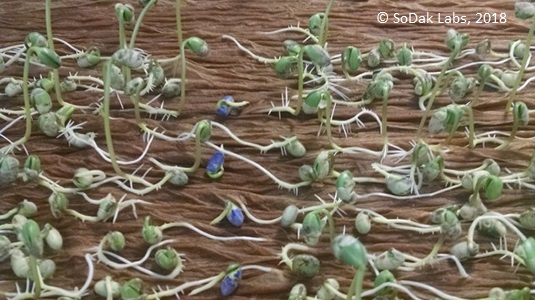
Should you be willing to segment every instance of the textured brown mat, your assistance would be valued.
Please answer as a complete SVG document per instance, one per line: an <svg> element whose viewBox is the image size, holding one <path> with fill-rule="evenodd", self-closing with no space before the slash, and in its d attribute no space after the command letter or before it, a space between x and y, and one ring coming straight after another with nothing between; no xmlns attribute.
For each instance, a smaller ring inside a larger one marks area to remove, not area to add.
<svg viewBox="0 0 535 300"><path fill-rule="evenodd" d="M167 230L163 236L178 240L173 246L186 257L185 270L176 280L156 282L134 271L113 271L102 265L96 265L96 281L111 273L117 281L137 275L147 281L147 286L171 286L217 274L232 262L270 266L278 270L271 273L248 271L233 299L285 299L291 287L298 279L283 265L279 265L278 252L286 243L297 241L295 233L276 226L262 226L247 220L242 228L233 228L226 223L213 228L207 224L223 209L223 198L243 200L255 215L265 219L276 218L288 204L306 206L318 204L315 193L325 199L334 192L334 179L300 189L298 197L286 190L279 190L274 182L246 163L227 157L224 177L212 182L201 169L190 177L190 182L184 189L166 185L161 190L139 197L154 204L138 207L139 220L128 210L121 212L117 223L83 223L70 216L55 220L50 214L47 201L50 192L41 186L19 183L0 189L0 213L26 198L38 203L39 213L35 219L39 224L50 223L64 235L64 250L57 254L47 252L59 268L49 283L66 288L82 285L87 271L83 256L110 230L120 230L126 235L127 247L121 254L133 260L142 256L147 246L139 236L143 217L150 214L156 224L185 220L213 234L259 236L270 240L262 243L210 241L186 229ZM281 156L277 149L261 155L255 150L238 145L216 128L211 141L235 152L254 159L282 179L292 182L298 182L297 170L303 163L311 163L319 150L329 147L326 135L317 136L318 124L314 117L268 116L258 111L280 101L280 94L287 85L293 92L296 88L296 79L282 80L277 78L271 68L246 57L232 42L222 40L221 34L232 35L256 53L268 57L282 54L282 42L289 38L300 40L299 34L264 35L257 33L306 23L310 15L324 10L327 1L254 1L223 0L219 1L187 1L183 8L184 37L199 36L209 42L210 54L202 59L188 54L188 105L183 115L170 121L146 120L152 127L156 126L176 135L189 130L200 119L218 120L214 114L215 103L224 95L233 95L237 101L251 101L240 116L222 122L245 140L266 144L282 135L296 134L309 151L304 158L296 159ZM448 54L443 43L447 26L438 24L428 25L377 24L377 12L399 13L420 12L463 13L475 21L477 12L507 13L506 24L476 24L451 26L460 31L471 33L471 47L484 38L489 38L497 50L505 51L508 41L526 37L527 23L515 19L513 1L361 1L339 0L333 5L328 46L332 55L353 44L366 53L384 37L392 38L398 43L407 42L416 49ZM505 258L492 257L469 262L465 266L471 278L463 279L452 264L441 262L414 272L396 272L397 278L424 282L456 296L474 298L485 297L491 287L521 288L530 284L533 276L522 266L516 273ZM105 55L110 55L118 46L117 26L113 9L114 1L71 1L54 1L52 11L54 35L82 49L97 45ZM44 137L36 128L26 146L29 152L40 155L45 174L69 187L74 170L80 167L103 170L111 176L114 170L90 149L69 148L65 140ZM156 57L169 57L177 54L173 1L161 0L145 17L136 45ZM0 47L20 43L30 30L45 33L44 1L3 1L0 5ZM415 137L420 115L410 79L396 80L389 105L390 137L394 144L407 148ZM406 201L369 198L355 203L359 207L372 209L391 218L400 217L426 222L429 212L442 205L465 202L469 192L458 190L437 197ZM515 142L507 152L485 149L468 150L460 146L452 146L445 158L449 168L469 168L478 166L486 157L493 157L504 167L520 170L527 165L535 147L534 142ZM419 257L426 256L438 236L412 234L376 225L368 235L359 237L370 253L379 253L393 247ZM118 112L119 104L113 100L114 118L112 124L115 149L121 158L135 158L141 153L144 144L131 112ZM335 276L339 281L343 291L347 291L353 272L352 268L342 265L333 258L326 233L315 248L315 253L322 262L321 274L310 280L302 281L314 292L326 278ZM503 119L502 109L506 100L504 93L485 91L475 113L478 131L494 129L510 131L511 119ZM192 162L193 142L171 143L155 140L148 155L171 165L189 166ZM381 143L377 125L369 118L364 118L365 128L354 126L348 139L334 129L336 142L342 146L360 146L380 150ZM518 212L532 205L534 193L527 190L517 191L505 190L504 196L487 207L503 213ZM376 158L364 156L338 155L336 159L336 170L350 169L356 176L378 176L369 166ZM76 112L71 119L86 123L84 131L98 131L97 144L106 147L99 116ZM7 261L0 264L0 292L13 291L15 278ZM335 218L337 231L341 232L344 225L352 233L354 212L351 206L344 206L347 216ZM76 92L64 96L67 101L81 105L93 102L97 94ZM112 184L90 191L91 198L100 198L112 192L118 200L124 193ZM80 197L71 197L71 208L90 215L97 212ZM534 88L529 88L518 95L531 108L535 107ZM8 99L0 96L0 106L13 109L21 106L22 98ZM16 139L24 134L23 122L5 132L8 137ZM383 185L357 185L358 194L384 190ZM182 296L182 299L218 299L216 288L195 297ZM9 67L1 76L21 76L22 65ZM361 95L365 83L349 83L353 96ZM336 114L341 120L353 115L358 109L349 108ZM155 183L164 173L153 169L146 178ZM533 123L519 131L520 136L532 136ZM373 286L372 272L367 271L365 288ZM445 94L437 100L436 107L450 102ZM459 134L452 144L465 145L465 139ZM368 107L379 113L381 102L375 102ZM205 146L203 165L213 151ZM453 243L448 241L440 252L446 252ZM73 70L67 66L59 71L64 75ZM432 191L440 186L424 187L424 192ZM125 171L133 171L138 165L124 167ZM143 171L152 164L145 158ZM17 151L17 157L23 161L24 154ZM485 250L490 244L481 242ZM97 298L93 293L87 299Z"/></svg>

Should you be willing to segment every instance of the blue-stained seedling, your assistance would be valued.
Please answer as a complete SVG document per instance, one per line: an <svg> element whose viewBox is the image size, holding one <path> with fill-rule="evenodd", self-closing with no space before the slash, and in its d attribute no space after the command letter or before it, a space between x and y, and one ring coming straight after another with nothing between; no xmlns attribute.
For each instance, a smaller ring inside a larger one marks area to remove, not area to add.
<svg viewBox="0 0 535 300"><path fill-rule="evenodd" d="M229 266L227 270L227 274L223 279L221 282L220 288L220 292L223 297L227 297L234 293L238 287L239 284L242 278L242 270L239 264L234 264Z"/></svg>
<svg viewBox="0 0 535 300"><path fill-rule="evenodd" d="M216 114L223 117L226 117L236 112L236 108L231 105L235 103L234 98L231 96L227 95L217 102L216 107Z"/></svg>
<svg viewBox="0 0 535 300"><path fill-rule="evenodd" d="M230 115L231 110L228 106L224 105L223 105L216 108L216 114L220 116L227 117L229 115Z"/></svg>
<svg viewBox="0 0 535 300"><path fill-rule="evenodd" d="M223 220L225 217L229 222L230 224L236 227L240 227L243 223L244 219L244 215L242 209L236 205L232 202L227 200L225 200L225 208L210 224L212 225L217 224Z"/></svg>
<svg viewBox="0 0 535 300"><path fill-rule="evenodd" d="M244 215L242 209L231 202L228 202L231 207L229 211L226 216L227 220L235 227L239 227L243 224L244 220Z"/></svg>
<svg viewBox="0 0 535 300"><path fill-rule="evenodd" d="M220 151L219 151L215 153L214 153L209 160L206 167L206 171L208 176L213 179L217 179L221 177L224 171L224 166L223 168L224 160L224 153Z"/></svg>

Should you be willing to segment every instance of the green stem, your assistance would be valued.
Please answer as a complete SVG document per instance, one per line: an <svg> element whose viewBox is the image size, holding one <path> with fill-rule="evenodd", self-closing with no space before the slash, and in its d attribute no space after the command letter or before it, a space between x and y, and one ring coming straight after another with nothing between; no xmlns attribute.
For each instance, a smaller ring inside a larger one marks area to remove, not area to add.
<svg viewBox="0 0 535 300"><path fill-rule="evenodd" d="M18 213L19 210L17 206L16 208L14 208L5 213L0 215L0 220L5 220Z"/></svg>
<svg viewBox="0 0 535 300"><path fill-rule="evenodd" d="M178 43L181 47L180 52L180 56L175 57L175 60L173 71L173 76L176 76L176 71L178 67L178 60L176 60L176 58L180 57L180 59L183 59L182 42L184 39L182 36L182 14L181 12L182 0L176 0L175 8L176 28L176 32ZM182 83L181 86L182 88Z"/></svg>
<svg viewBox="0 0 535 300"><path fill-rule="evenodd" d="M515 138L518 130L519 124L519 119L515 116L513 116L513 123L511 133L510 135L504 143L498 147L496 148L499 149L504 149L508 147Z"/></svg>
<svg viewBox="0 0 535 300"><path fill-rule="evenodd" d="M151 0L143 9L139 16L137 20L134 28L132 34L129 45L129 49L133 49L135 45L135 40L139 31L140 26L144 17L148 11L157 1L158 0Z"/></svg>
<svg viewBox="0 0 535 300"><path fill-rule="evenodd" d="M64 212L76 218L81 220L83 222L87 222L85 221L92 222L96 223L102 220L95 216L88 216L78 212L78 211L71 209L65 209Z"/></svg>
<svg viewBox="0 0 535 300"><path fill-rule="evenodd" d="M442 81L446 71L457 55L460 50L459 46L453 49L451 55L443 66L441 71L434 86L427 104L426 109L420 123L418 130L418 139L420 139L422 134L422 130L429 115L431 111L431 108L435 99L437 95Z"/></svg>
<svg viewBox="0 0 535 300"><path fill-rule="evenodd" d="M325 45L328 33L328 16L330 12L332 5L333 4L335 0L330 0L330 1L327 6L321 26L320 35L318 41L319 39L319 45L323 47Z"/></svg>
<svg viewBox="0 0 535 300"><path fill-rule="evenodd" d="M177 110L179 115L180 114L185 104L185 100L186 80L186 65L185 50L185 46L187 42L187 40L181 44L180 50L181 68L181 80L180 85L181 89L180 92L180 99Z"/></svg>
<svg viewBox="0 0 535 300"><path fill-rule="evenodd" d="M480 95L484 88L485 82L483 79L480 83L480 85L476 91L474 95L474 99L467 105L471 107L472 107L478 102Z"/></svg>
<svg viewBox="0 0 535 300"><path fill-rule="evenodd" d="M349 290L347 294L346 300L353 300L353 295L355 295L355 299L357 300L361 300L362 286L366 269L364 268L359 268L356 272L356 273L351 283Z"/></svg>
<svg viewBox="0 0 535 300"><path fill-rule="evenodd" d="M336 150L341 150L341 148L335 143L334 142L332 137L331 120L331 116L332 110L331 112L332 102L332 98L330 94L331 93L325 92L326 98L325 119L326 129L328 137L329 142L331 147Z"/></svg>
<svg viewBox="0 0 535 300"><path fill-rule="evenodd" d="M181 45L182 45L183 38L182 31L181 12L181 0L176 0L176 4L175 6L176 10L175 12L176 18L177 32L177 36L178 44Z"/></svg>
<svg viewBox="0 0 535 300"><path fill-rule="evenodd" d="M33 281L35 286L34 295L35 299L39 299L41 294L41 281L39 277L39 274L37 260L35 256L31 255L30 254L29 261L29 265L32 278Z"/></svg>
<svg viewBox="0 0 535 300"><path fill-rule="evenodd" d="M111 276L107 276L105 277L106 289L106 294L107 292L106 300L113 300L113 294L112 287Z"/></svg>
<svg viewBox="0 0 535 300"><path fill-rule="evenodd" d="M125 32L125 28L124 23L121 17L118 17L119 29L119 48L121 49L125 48L126 42Z"/></svg>
<svg viewBox="0 0 535 300"><path fill-rule="evenodd" d="M111 61L107 61L104 67L104 94L102 116L104 125L105 137L109 155L113 168L118 175L125 177L126 175L120 168L117 162L114 150L112 138L111 134L110 117L109 113L110 107L110 100L111 78Z"/></svg>
<svg viewBox="0 0 535 300"><path fill-rule="evenodd" d="M200 136L196 136L195 141L195 154L194 152L195 160L194 165L190 168L184 170L184 172L188 173L192 173L196 171L199 168L201 160L201 154L202 150L201 143L201 138Z"/></svg>
<svg viewBox="0 0 535 300"><path fill-rule="evenodd" d="M324 208L320 210L327 218L328 223L329 225L329 229L330 239L331 243L332 243L335 237L335 233L334 222L333 218L331 214L327 209ZM333 208L336 209L337 209L337 207Z"/></svg>
<svg viewBox="0 0 535 300"><path fill-rule="evenodd" d="M508 99L505 109L506 114L508 113L512 103L516 95L519 86L523 76L528 59L530 51L531 42L534 34L535 28L535 17L533 17L529 32L525 42L526 46L523 53L523 57L521 65L514 83L510 93Z"/></svg>
<svg viewBox="0 0 535 300"><path fill-rule="evenodd" d="M48 46L49 49L54 50L54 45L52 32L51 15L51 9L50 4L51 0L46 0L45 5L45 12L46 26ZM59 73L57 69L54 69L52 72L56 97L58 102L61 106L64 106L64 102L61 95L61 91L59 79Z"/></svg>
<svg viewBox="0 0 535 300"><path fill-rule="evenodd" d="M46 28L47 34L48 48L52 50L54 50L54 45L52 35L51 16L51 9L50 4L51 0L46 0L45 3L45 10Z"/></svg>
<svg viewBox="0 0 535 300"><path fill-rule="evenodd" d="M475 127L472 107L478 102L480 95L483 90L485 83L484 79L480 82L480 86L477 89L475 93L474 98L467 106L468 111L469 117L469 147L474 149L475 145L474 141L475 137L475 131L474 127Z"/></svg>
<svg viewBox="0 0 535 300"><path fill-rule="evenodd" d="M474 127L475 127L474 121L473 110L470 104L469 106L465 106L465 110L468 111L469 123L469 146L470 148L474 148L475 144L474 143L475 135L475 131Z"/></svg>
<svg viewBox="0 0 535 300"><path fill-rule="evenodd" d="M56 95L56 99L61 106L65 106L66 104L63 99L61 90L60 83L59 73L58 69L53 69L52 73L54 84L54 90Z"/></svg>
<svg viewBox="0 0 535 300"><path fill-rule="evenodd" d="M116 181L116 184L126 191L140 196L144 195L155 190L159 190L166 182L170 180L173 175L172 173L167 172L161 180L156 183L148 185L146 188L140 189L135 189L125 184L121 181ZM142 178L136 176L128 175L127 175L126 179L136 183L146 184L143 180Z"/></svg>
<svg viewBox="0 0 535 300"><path fill-rule="evenodd" d="M119 30L119 48L123 50L126 46L125 26L122 17L118 16ZM125 81L125 82L129 82L129 72L127 67L123 66L121 68L121 72ZM123 13L119 14L122 15L122 14Z"/></svg>
<svg viewBox="0 0 535 300"><path fill-rule="evenodd" d="M423 259L418 263L418 266L423 266L432 260L438 253L444 242L444 238L445 239L443 234L441 234L438 241L437 242L434 246L429 254Z"/></svg>
<svg viewBox="0 0 535 300"><path fill-rule="evenodd" d="M381 129L382 133L383 143L385 147L388 145L388 141L387 124L388 120L387 116L388 106L388 93L384 93L383 97L382 110L382 116Z"/></svg>
<svg viewBox="0 0 535 300"><path fill-rule="evenodd" d="M304 49L305 46L302 46L298 55L298 101L294 114L295 115L297 116L300 112L302 106L303 100L303 87L304 77L303 72L304 74L303 59Z"/></svg>
<svg viewBox="0 0 535 300"><path fill-rule="evenodd" d="M446 141L443 143L446 145L448 145L453 137L455 133L460 125L461 120L458 120L451 128L448 133L448 135ZM463 117L464 115L466 106L464 106L463 109ZM472 116L472 120L473 122L473 118ZM471 108L470 111L471 113Z"/></svg>
<svg viewBox="0 0 535 300"><path fill-rule="evenodd" d="M221 214L212 221L211 220L210 225L218 224L220 222L224 219L231 210L232 208L232 204L227 200L226 199L225 207Z"/></svg>
<svg viewBox="0 0 535 300"><path fill-rule="evenodd" d="M217 283L224 279L224 278L227 274L227 272L225 271L223 271L213 278L213 280L212 280L206 284L200 287L195 289L188 294L189 296L193 296L204 291L209 289L216 285Z"/></svg>
<svg viewBox="0 0 535 300"><path fill-rule="evenodd" d="M131 97L131 99L134 105L134 109L136 124L137 122L138 126L142 127L142 123L140 115L139 102L141 88L141 84L136 90L135 94Z"/></svg>
<svg viewBox="0 0 535 300"><path fill-rule="evenodd" d="M23 74L23 98L24 102L25 122L25 132L24 136L20 139L9 145L0 149L0 154L5 154L16 148L18 146L23 144L30 138L32 130L32 125L31 108L29 96L29 88L28 84L29 72L29 63L31 56L35 53L35 48L32 47L28 49L25 60Z"/></svg>
<svg viewBox="0 0 535 300"><path fill-rule="evenodd" d="M27 55L25 61L23 73L23 87L24 107L25 111L26 127L25 134L23 138L23 143L29 139L31 134L32 127L31 108L29 96L29 88L28 84L29 76L29 61L31 57L35 52L33 48L31 48L27 51Z"/></svg>

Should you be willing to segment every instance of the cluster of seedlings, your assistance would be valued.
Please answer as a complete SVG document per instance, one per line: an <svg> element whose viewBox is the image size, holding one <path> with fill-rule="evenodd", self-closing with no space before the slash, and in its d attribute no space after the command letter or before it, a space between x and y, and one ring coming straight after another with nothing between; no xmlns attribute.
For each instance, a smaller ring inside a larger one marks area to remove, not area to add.
<svg viewBox="0 0 535 300"><path fill-rule="evenodd" d="M237 160L250 165L274 181L273 187L283 188L297 194L302 187L333 181L332 202L302 206L288 205L277 218L268 220L255 216L239 198L226 200L224 209L210 224L227 222L236 227L242 226L245 220L262 225L273 225L295 231L303 243L287 243L280 253L281 269L287 268L298 278L311 278L320 273L320 260L311 253L327 230L334 258L356 270L350 286L341 286L335 277L328 277L320 288L298 283L288 293L288 299L449 299L461 299L422 282L395 279L397 274L417 271L422 267L446 260L454 265L460 277L470 277L463 264L467 261L477 263L491 256L509 257L512 263L535 274L535 239L527 234L535 229L535 208L526 208L524 212L505 214L488 209L486 204L499 200L504 189L535 189L535 154L520 172L502 168L495 160L485 159L478 168L452 169L444 157L454 136L470 149L488 147L506 151L514 142L533 143L534 137L518 134L529 123L532 110L517 96L534 78L524 79L524 72L530 71L531 43L535 27L534 22L525 41L513 41L506 52L495 52L489 40L481 40L471 49L469 35L450 29L446 32L445 45L450 52L447 56L413 49L408 44L396 45L393 40L384 39L368 53L362 53L357 47L348 46L340 53L330 53L327 43L330 13L334 0L329 1L325 11L311 16L307 28L291 27L272 31L265 34L302 33L303 41L284 40L284 53L275 58L263 57L254 53L229 34L222 37L250 57L273 68L275 77L296 80L296 89L287 89L282 98L282 105L263 108L265 113L290 118L305 114L317 116L320 132L324 127L329 143L329 149L319 151L313 161L295 170L295 182L286 182L256 161L210 141L215 130L244 147L254 148L263 153L275 149L294 158L304 157L307 151L297 136L283 136L266 146L242 139L220 122L203 119L192 125L190 130L176 136L149 126L146 118L155 116L163 120L179 119L186 104L187 79L186 55L209 56L209 45L200 37L182 38L181 0L175 2L179 51L175 57L158 59L136 46L136 38L144 17L158 0L140 0L137 6L119 3L113 6L119 29L117 50L109 56L102 56L97 47L81 51L67 41L53 37L50 0L46 0L46 34L30 32L22 43L0 49L0 72L8 73L12 65L23 64L23 76L0 77L1 97L22 104L22 109L0 109L2 147L0 151L0 193L13 185L35 185L48 190L48 210L53 218L75 218L83 222L120 222L119 213L129 208L137 218L138 205L150 212L150 203L140 198L172 184L187 189L189 177L204 166L207 176L214 181L224 175L225 158ZM46 280L59 271L49 254L62 251L63 235L50 224L39 224L32 218L38 214L37 205L26 199L0 215L0 264L10 264L14 274L27 283L13 282L13 289L3 294L9 299L80 299L98 297L109 299L161 299L185 293L197 295L218 285L222 297L233 295L246 271L273 272L277 267L230 262L227 268L214 276L184 283L174 287L146 286L140 277L146 276L163 282L177 278L184 270L182 253L170 246L177 240L164 238L164 231L176 227L185 227L206 238L219 241L243 240L258 243L266 242L266 238L250 236L217 236L202 230L187 221L179 221L158 225L147 215L140 226L141 237L147 245L145 255L135 262L120 255L127 243L122 231L110 231L85 256L88 271L84 286L71 290L48 284ZM111 175L101 170L80 168L73 173L71 186L61 185L47 175L38 156L27 151L25 144L31 141L34 125L47 137L65 139L65 146L89 149L115 172ZM359 207L359 200L372 197L406 200L435 196L456 189L464 189L469 196L465 203L435 208L426 224L403 218L388 218L372 210ZM389 141L388 103L396 82L411 76L422 118L411 148L405 149ZM395 230L436 235L437 240L427 257L417 257L393 248L380 253L369 253L353 232L363 235L371 233L373 224L384 224ZM145 148L139 157L123 161L115 155L109 103L127 98L131 101L134 122L142 133ZM474 116L473 107L478 104L485 87L508 95L503 113L512 124L510 132L485 130ZM346 136L351 134L351 124L363 125L362 116L377 122L383 145L380 149L338 145L333 137L333 128L338 127ZM149 154L154 139L169 143L194 141L194 163L190 166L177 166L158 160ZM377 160L370 166L378 177L357 177L349 169L337 170L336 157L343 154L348 157L373 156ZM238 102L226 95L214 105L214 113L222 118L239 116L247 101ZM148 181L145 175L124 172L125 166L138 164L146 158L164 174L157 183ZM520 289L494 287L485 299L531 299L531 286ZM103 132L85 132L83 125L70 118L75 112L100 115ZM129 269L141 275L134 278L94 277L96 267L112 271ZM517 2L514 9L517 18L534 21L535 6L529 2ZM355 230L336 228L336 215L343 215L342 209L354 211ZM70 208L69 201L80 196L97 210L96 215L87 215ZM68 94L83 90L94 96L95 102L85 106L70 104ZM112 193L100 199L91 199L90 191L102 186L111 186L125 194L118 201ZM356 191L356 184L383 184L387 192L361 194ZM365 82L367 86L356 99L348 96L349 89L342 83ZM79 72L61 78L58 71L65 63L76 66ZM499 245L489 249L478 241L479 234L495 239ZM348 120L336 117L350 106L361 110ZM24 125L24 135L15 139L9 136L9 128ZM442 93L450 96L451 104L436 108L435 101ZM438 145L425 142L429 134L444 138ZM177 68L181 78L170 77L165 67ZM372 289L364 290L363 283L367 277L374 278ZM381 101L380 111L375 112L367 108L374 101ZM45 72L37 79L30 78L31 68ZM202 152L213 148L210 160L202 162ZM105 136L106 146L99 145L95 138L97 134ZM515 249L509 250L506 239L516 239ZM158 266L158 271L143 266L150 260ZM442 185L447 187L429 192L429 187ZM445 241L454 241L450 249L444 249ZM84 75L85 68L101 75ZM465 136L458 137L461 128L466 128ZM127 38L127 26L132 26L131 35ZM463 72L476 68L476 73Z"/></svg>

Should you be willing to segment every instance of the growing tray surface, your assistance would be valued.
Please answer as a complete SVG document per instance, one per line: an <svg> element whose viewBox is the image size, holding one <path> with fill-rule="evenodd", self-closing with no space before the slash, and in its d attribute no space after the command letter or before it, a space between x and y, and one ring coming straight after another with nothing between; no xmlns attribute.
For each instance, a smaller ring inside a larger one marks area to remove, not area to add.
<svg viewBox="0 0 535 300"><path fill-rule="evenodd" d="M315 194L328 201L335 191L334 178L299 189L299 195L278 187L272 180L250 165L230 157L226 158L224 176L214 181L207 177L203 169L214 150L205 146L201 168L189 177L189 184L182 188L166 184L160 190L141 196L128 195L126 199L139 198L153 204L137 206L138 219L128 210L121 212L116 223L84 223L68 215L56 220L50 213L47 200L51 191L37 185L18 182L0 189L0 212L6 211L23 199L33 200L40 208L35 220L40 224L51 223L64 236L64 250L49 255L57 263L57 273L47 282L67 288L82 285L86 274L84 255L110 230L120 230L125 234L127 243L122 255L135 260L143 255L147 247L140 235L143 218L149 214L156 224L175 221L187 221L208 232L222 236L237 235L264 237L266 242L219 242L206 239L187 229L174 229L164 232L165 237L176 239L175 249L185 254L185 271L175 280L165 282L144 278L148 286L173 285L214 275L233 262L262 265L278 269L272 273L247 272L233 299L285 299L290 289L298 280L278 258L281 248L288 243L298 241L295 232L276 226L256 224L247 219L241 229L224 222L218 226L208 225L224 207L223 199L240 199L256 216L266 219L276 218L289 203L301 207L319 204ZM306 23L309 16L325 9L326 1L252 1L223 0L219 1L186 1L183 7L183 28L185 37L198 36L206 40L211 51L207 57L188 56L187 106L179 117L164 121L141 115L149 126L161 128L173 136L189 130L201 119L214 120L224 124L243 140L264 144L283 136L296 135L308 150L304 158L282 157L277 149L261 155L257 150L239 145L220 130L213 129L212 142L256 161L284 180L298 182L297 170L303 164L310 164L321 149L330 149L325 133L318 135L318 121L314 116L268 115L258 111L280 103L281 92L287 87L292 95L298 90L296 76L286 80L277 78L272 68L248 57L231 42L220 37L224 34L232 35L253 52L268 57L280 56L283 51L282 42L287 39L301 40L302 35L293 33L267 35L258 33ZM505 52L509 41L525 38L530 23L514 18L514 5L505 1L420 1L411 2L339 0L334 3L330 17L328 48L331 54L339 53L346 45L354 45L366 53L383 38L391 38L398 44L406 42L415 49L449 55L444 43L446 30L451 27L471 35L470 47L487 37L497 51ZM508 260L495 256L468 262L464 265L471 278L462 278L453 264L444 261L412 272L396 272L397 278L424 282L458 297L483 298L492 287L521 288L528 285L534 277L524 268L511 267ZM118 44L117 26L112 1L52 1L53 34L83 50L96 45L104 56L112 55ZM29 153L39 155L46 176L69 187L76 168L101 169L109 175L115 174L111 165L103 161L93 150L70 147L64 139L46 137L34 126L32 137L25 145ZM393 247L418 257L426 256L439 237L406 232L375 224L368 235L359 235L354 228L355 212L352 205L345 205L345 217L335 216L336 230L355 234L371 253L379 253ZM447 166L453 169L476 168L485 158L494 158L504 168L519 171L526 167L535 147L533 141L514 141L507 151L479 147L470 151L466 146L466 138L458 131L444 155ZM406 150L416 137L421 114L409 75L396 80L390 98L388 112L390 141ZM145 17L136 45L156 58L178 55L173 1L161 0ZM470 192L458 189L435 197L412 200L392 200L382 197L373 197L357 201L354 206L371 209L391 218L400 217L426 223L430 212L443 205L465 203ZM4 0L0 6L0 34L2 47L20 43L29 31L45 32L44 1L16 1ZM507 13L507 22L503 24L448 25L444 24L378 24L376 14L382 11L393 13L456 12L476 17L476 13ZM132 111L123 111L114 98L111 105L113 141L118 157L133 159L141 154L144 143ZM506 94L488 89L482 92L480 101L474 108L477 132L496 130L511 131L511 118L503 115ZM142 172L153 166L147 159L152 157L171 165L188 166L193 163L194 141L171 143L155 139L143 163L122 167L130 173L142 164ZM313 252L322 262L320 275L303 282L314 292L328 276L338 279L343 290L347 290L354 272L352 267L344 266L333 257L326 232ZM360 146L380 151L382 142L377 123L370 118L363 118L363 129L353 124L347 138L335 128L334 139L341 146ZM488 208L502 213L519 212L532 205L533 190L506 190L499 200L488 204ZM383 178L369 166L378 159L372 155L343 155L335 156L335 168L340 171L350 169L355 176ZM224 119L215 116L215 103L225 95L232 95L236 100L251 102L239 115ZM97 131L96 143L105 148L101 117L89 113L75 112L71 118L77 122L85 122L84 131ZM12 291L16 279L7 262L0 263L0 291ZM111 274L118 280L140 275L134 270L113 271L96 263L95 280ZM101 94L79 91L65 95L66 101L84 106L96 100ZM100 198L111 192L118 200L124 192L111 183L90 191L91 198ZM70 199L71 208L89 215L96 214L96 208L77 196ZM349 96L355 101L366 88L366 82L352 82L343 84L350 89ZM529 87L517 96L530 107L535 107L535 88ZM387 190L382 184L357 184L356 190L361 194ZM21 107L22 97L11 99L0 95L1 107L15 109ZM17 139L24 134L24 121L3 133L11 139ZM7 69L1 76L21 76L23 64L17 64ZM337 109L336 118L343 119L353 116L359 108ZM216 288L194 297L183 296L183 299L217 299ZM152 183L158 181L164 173L155 167L145 178ZM520 137L532 137L533 125L527 125L517 132ZM438 97L434 107L452 103L446 93ZM75 69L71 61L59 70L63 77ZM431 192L444 186L439 183L422 187L422 192ZM366 107L380 114L381 102L376 101ZM365 289L373 286L373 276L367 271ZM445 138L440 136L425 138L428 143L438 143ZM482 248L489 249L491 240L479 239ZM33 67L31 75L45 74L46 70ZM100 67L83 71L98 76ZM454 242L447 241L441 250L445 253ZM25 154L16 150L16 156L23 162ZM166 106L173 107L178 102L166 101ZM126 108L132 108L131 102L124 98ZM478 70L472 68L465 72L472 75ZM389 159L383 163L393 165L396 161Z"/></svg>

